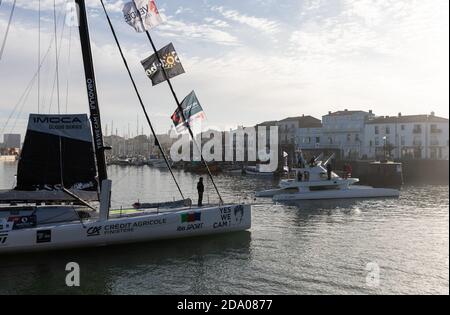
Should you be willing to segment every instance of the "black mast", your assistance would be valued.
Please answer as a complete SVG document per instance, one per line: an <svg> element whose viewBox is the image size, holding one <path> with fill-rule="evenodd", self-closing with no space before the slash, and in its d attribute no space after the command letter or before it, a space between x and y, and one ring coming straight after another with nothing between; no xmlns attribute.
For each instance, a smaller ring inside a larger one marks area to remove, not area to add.
<svg viewBox="0 0 450 315"><path fill-rule="evenodd" d="M78 9L79 17L79 31L84 67L90 114L90 118L93 132L93 136L99 182L100 187L103 180L107 179L107 171L102 130L95 78L90 42L89 31L86 12L85 1L83 0L75 0Z"/></svg>

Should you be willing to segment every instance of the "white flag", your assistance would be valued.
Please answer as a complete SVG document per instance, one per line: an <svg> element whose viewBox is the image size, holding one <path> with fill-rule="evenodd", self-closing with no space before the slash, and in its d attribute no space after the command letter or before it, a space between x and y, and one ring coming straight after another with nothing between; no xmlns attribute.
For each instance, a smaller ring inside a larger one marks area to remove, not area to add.
<svg viewBox="0 0 450 315"><path fill-rule="evenodd" d="M154 0L134 0L125 4L123 10L124 17L126 22L131 26L138 32L143 32L151 29L164 22L159 13Z"/></svg>

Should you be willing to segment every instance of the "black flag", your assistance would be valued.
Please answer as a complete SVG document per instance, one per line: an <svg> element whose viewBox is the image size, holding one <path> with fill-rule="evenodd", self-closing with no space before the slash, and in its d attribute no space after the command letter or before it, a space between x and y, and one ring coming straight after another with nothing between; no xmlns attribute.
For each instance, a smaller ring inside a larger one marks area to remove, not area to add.
<svg viewBox="0 0 450 315"><path fill-rule="evenodd" d="M177 54L172 43L169 44L157 52L160 58L166 73L168 79L170 79L181 74L185 72ZM145 70L147 75L152 81L153 86L165 81L165 77L160 64L155 53L141 62Z"/></svg>

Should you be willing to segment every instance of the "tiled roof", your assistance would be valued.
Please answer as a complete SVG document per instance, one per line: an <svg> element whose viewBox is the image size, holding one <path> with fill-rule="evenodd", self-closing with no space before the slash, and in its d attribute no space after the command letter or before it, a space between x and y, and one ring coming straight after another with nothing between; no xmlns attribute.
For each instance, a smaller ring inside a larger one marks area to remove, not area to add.
<svg viewBox="0 0 450 315"><path fill-rule="evenodd" d="M318 128L322 127L322 125L321 120L318 119L308 115L308 116L289 117L278 122L298 121L297 122L299 123L299 127L302 128Z"/></svg>
<svg viewBox="0 0 450 315"><path fill-rule="evenodd" d="M265 121L267 122L263 122L256 125L256 127L261 126L276 126L277 122L278 121Z"/></svg>
<svg viewBox="0 0 450 315"><path fill-rule="evenodd" d="M447 123L450 121L446 118L445 118L429 115L405 115L407 116L377 117L375 118L367 121L367 124L377 124L400 123L423 123L427 122L436 123Z"/></svg>
<svg viewBox="0 0 450 315"><path fill-rule="evenodd" d="M343 111L339 111L331 113L330 113L324 116L346 116L354 114L363 113L369 114L369 112L367 112L359 110L353 110L355 111L349 110L345 110Z"/></svg>

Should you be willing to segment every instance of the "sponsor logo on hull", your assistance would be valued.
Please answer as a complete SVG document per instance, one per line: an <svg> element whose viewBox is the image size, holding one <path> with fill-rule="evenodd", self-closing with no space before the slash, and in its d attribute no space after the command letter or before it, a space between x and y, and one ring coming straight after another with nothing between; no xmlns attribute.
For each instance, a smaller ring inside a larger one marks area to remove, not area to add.
<svg viewBox="0 0 450 315"><path fill-rule="evenodd" d="M94 237L102 235L109 235L134 232L137 229L159 225L163 225L167 223L166 217L165 218L157 219L139 221L132 223L125 223L109 224L102 226L95 226L88 228L86 233L87 237Z"/></svg>
<svg viewBox="0 0 450 315"><path fill-rule="evenodd" d="M23 229L36 227L37 222L36 217L36 215L30 215L28 216L10 216L8 219L8 223L9 221L12 225L12 229L14 230L18 230Z"/></svg>
<svg viewBox="0 0 450 315"><path fill-rule="evenodd" d="M180 215L181 223L182 225L181 225L177 227L177 231L189 231L201 229L203 228L204 224L201 220L201 212L191 212L187 213L184 213Z"/></svg>
<svg viewBox="0 0 450 315"><path fill-rule="evenodd" d="M223 207L219 209L220 213L220 218L221 220L214 223L213 226L214 229L237 226L241 224L244 216L244 206L240 205L238 205L233 207L229 206L227 207Z"/></svg>
<svg viewBox="0 0 450 315"><path fill-rule="evenodd" d="M8 234L4 234L0 233L0 246L5 245L6 245L7 237L8 239Z"/></svg>
<svg viewBox="0 0 450 315"><path fill-rule="evenodd" d="M52 239L51 230L40 230L36 232L36 243L50 243Z"/></svg>

